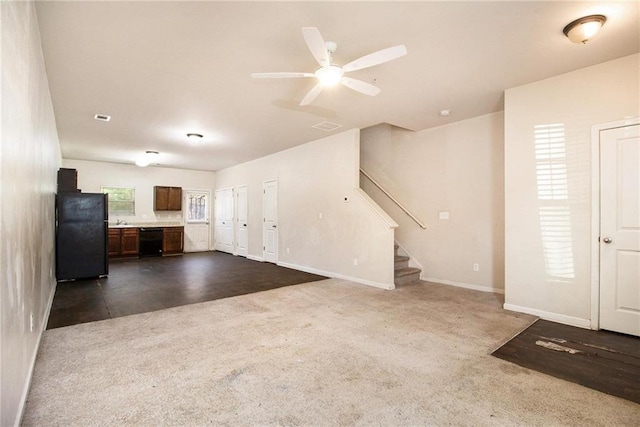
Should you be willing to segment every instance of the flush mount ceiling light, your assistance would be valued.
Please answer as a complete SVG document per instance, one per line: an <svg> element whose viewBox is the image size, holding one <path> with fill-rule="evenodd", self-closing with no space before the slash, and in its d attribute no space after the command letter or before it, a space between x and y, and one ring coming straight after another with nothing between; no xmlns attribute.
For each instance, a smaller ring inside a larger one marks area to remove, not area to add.
<svg viewBox="0 0 640 427"><path fill-rule="evenodd" d="M196 143L200 141L203 137L203 135L202 134L194 133L187 133L186 135L189 141L190 142L195 144Z"/></svg>
<svg viewBox="0 0 640 427"><path fill-rule="evenodd" d="M567 25L563 30L563 32L572 42L585 44L596 36L606 21L606 17L603 15L589 15L575 20Z"/></svg>
<svg viewBox="0 0 640 427"><path fill-rule="evenodd" d="M136 160L135 164L140 167L145 167L151 164L152 163L157 163L159 156L159 152L155 151L147 151L137 160Z"/></svg>

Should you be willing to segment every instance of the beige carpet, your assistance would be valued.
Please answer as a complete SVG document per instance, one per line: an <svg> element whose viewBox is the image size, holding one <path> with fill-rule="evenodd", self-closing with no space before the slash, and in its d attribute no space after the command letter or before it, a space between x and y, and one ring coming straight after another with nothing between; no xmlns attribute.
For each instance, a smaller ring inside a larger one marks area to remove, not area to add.
<svg viewBox="0 0 640 427"><path fill-rule="evenodd" d="M639 425L640 405L523 368L490 356L490 352L530 324L533 317L502 310L499 296L424 282L388 292L339 280L326 280L227 299L46 331L38 359L23 421L26 426L147 425L380 425L385 426L408 425L577 425Z"/></svg>

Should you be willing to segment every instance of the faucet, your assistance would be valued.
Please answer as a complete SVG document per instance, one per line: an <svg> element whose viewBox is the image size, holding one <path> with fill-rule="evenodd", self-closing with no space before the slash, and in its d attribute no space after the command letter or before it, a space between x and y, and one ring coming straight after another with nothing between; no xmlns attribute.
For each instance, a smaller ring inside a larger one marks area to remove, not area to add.
<svg viewBox="0 0 640 427"><path fill-rule="evenodd" d="M116 225L126 225L126 222L124 220L118 219L117 218Z"/></svg>

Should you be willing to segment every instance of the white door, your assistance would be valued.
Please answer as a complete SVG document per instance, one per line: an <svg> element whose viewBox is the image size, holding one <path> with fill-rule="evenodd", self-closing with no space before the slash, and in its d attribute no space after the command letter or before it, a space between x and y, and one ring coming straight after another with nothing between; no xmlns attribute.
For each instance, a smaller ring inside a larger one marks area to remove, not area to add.
<svg viewBox="0 0 640 427"><path fill-rule="evenodd" d="M209 222L210 202L210 191L186 190L185 195L184 206L186 207L184 233L184 248L185 252L191 252L208 251L210 248L210 226Z"/></svg>
<svg viewBox="0 0 640 427"><path fill-rule="evenodd" d="M601 131L600 136L600 221L600 328L640 336L640 125L618 128Z"/></svg>
<svg viewBox="0 0 640 427"><path fill-rule="evenodd" d="M248 246L248 232L247 228L248 224L248 213L247 190L247 186L237 187L236 198L236 253L237 255L246 257L248 253L247 244Z"/></svg>
<svg viewBox="0 0 640 427"><path fill-rule="evenodd" d="M278 261L278 247L277 194L277 180L264 182L263 187L263 257L265 261L274 263Z"/></svg>
<svg viewBox="0 0 640 427"><path fill-rule="evenodd" d="M234 240L233 231L233 209L234 205L232 188L216 190L215 195L215 249L224 252L233 253Z"/></svg>

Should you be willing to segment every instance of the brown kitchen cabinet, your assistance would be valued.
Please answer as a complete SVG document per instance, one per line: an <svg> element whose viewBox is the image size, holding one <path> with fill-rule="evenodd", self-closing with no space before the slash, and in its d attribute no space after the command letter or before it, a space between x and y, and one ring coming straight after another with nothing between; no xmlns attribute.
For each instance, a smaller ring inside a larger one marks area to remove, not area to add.
<svg viewBox="0 0 640 427"><path fill-rule="evenodd" d="M121 229L117 228L108 228L108 253L109 257L119 256L121 252Z"/></svg>
<svg viewBox="0 0 640 427"><path fill-rule="evenodd" d="M184 227L165 227L163 230L163 255L168 255L179 254L183 253L184 247Z"/></svg>
<svg viewBox="0 0 640 427"><path fill-rule="evenodd" d="M182 187L154 186L154 211L178 211L182 210Z"/></svg>
<svg viewBox="0 0 640 427"><path fill-rule="evenodd" d="M108 237L108 252L110 257L129 256L138 256L139 250L139 228L109 228Z"/></svg>
<svg viewBox="0 0 640 427"><path fill-rule="evenodd" d="M120 230L122 231L121 241L121 255L126 256L137 256L139 252L139 228L124 228Z"/></svg>

